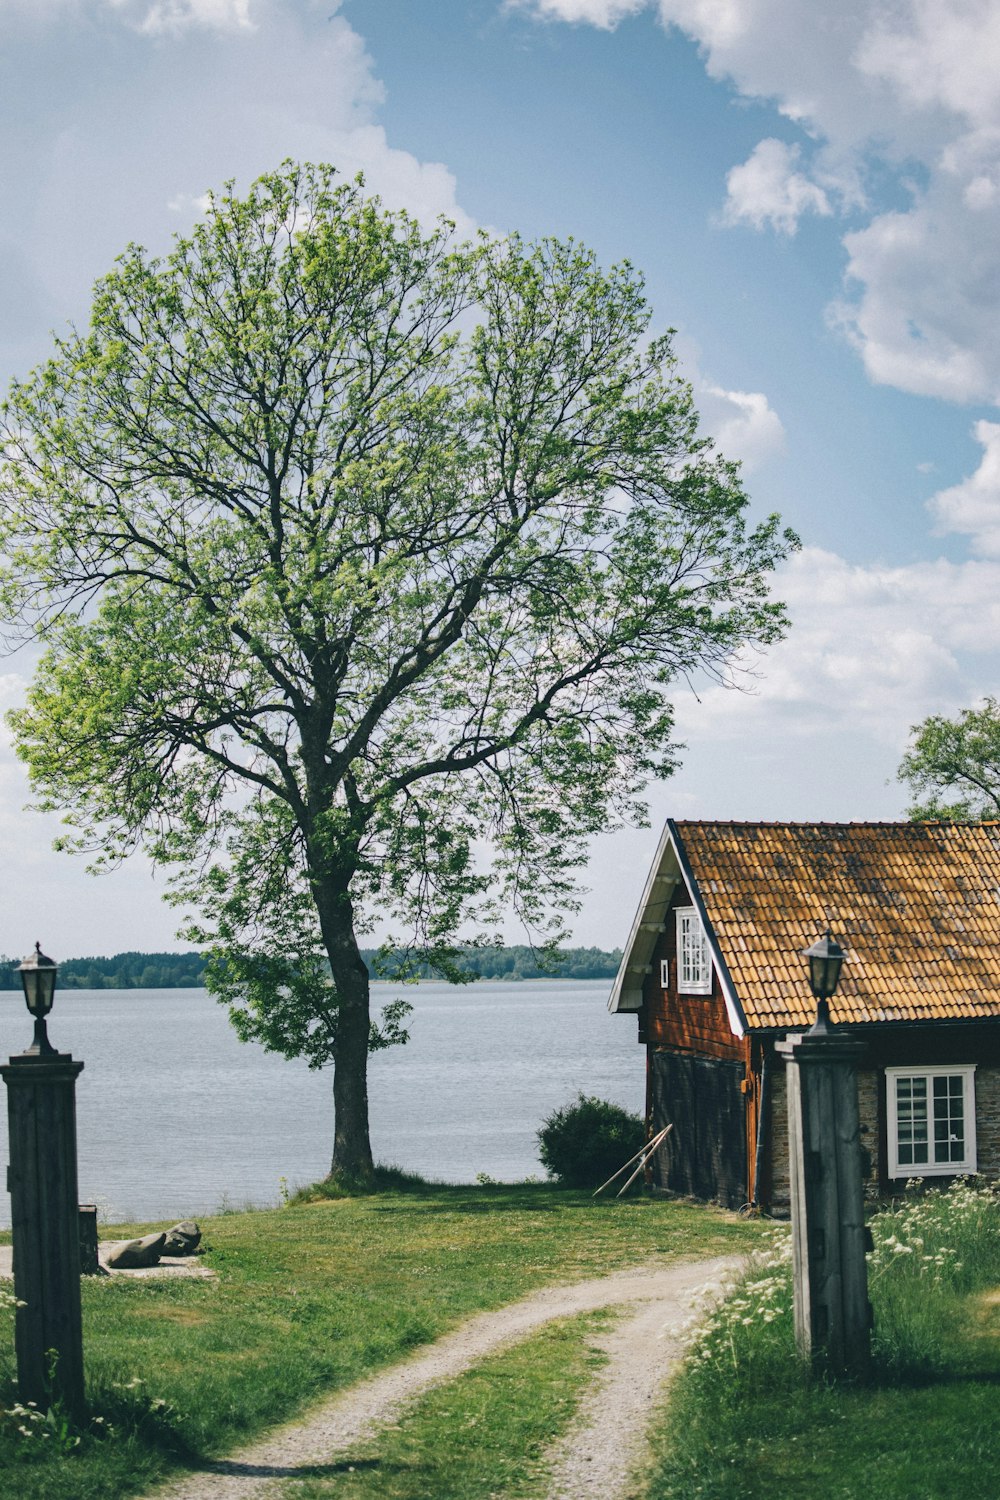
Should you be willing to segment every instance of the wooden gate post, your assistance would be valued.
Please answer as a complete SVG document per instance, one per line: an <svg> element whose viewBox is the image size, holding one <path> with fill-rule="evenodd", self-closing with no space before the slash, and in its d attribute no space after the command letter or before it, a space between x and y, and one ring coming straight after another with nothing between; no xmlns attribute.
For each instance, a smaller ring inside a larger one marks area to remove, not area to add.
<svg viewBox="0 0 1000 1500"><path fill-rule="evenodd" d="M866 1245L857 1086L857 1065L865 1043L817 1025L812 1031L785 1039L776 1049L786 1060L792 1220L795 1334L799 1350L816 1367L834 1375L864 1376L869 1366L871 1314L867 1291Z"/></svg>
<svg viewBox="0 0 1000 1500"><path fill-rule="evenodd" d="M43 1411L55 1396L75 1415L82 1410L84 1393L80 1284L80 1255L75 1108L75 1082L84 1065L67 1054L52 1051L17 1054L0 1068L8 1093L10 1167L8 1173L13 1236L16 1354L20 1400L36 1402Z"/></svg>

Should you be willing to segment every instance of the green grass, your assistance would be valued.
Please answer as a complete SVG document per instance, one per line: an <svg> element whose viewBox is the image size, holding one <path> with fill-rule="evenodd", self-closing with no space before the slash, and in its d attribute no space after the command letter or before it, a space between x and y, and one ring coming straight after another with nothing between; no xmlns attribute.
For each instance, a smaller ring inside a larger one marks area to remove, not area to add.
<svg viewBox="0 0 1000 1500"><path fill-rule="evenodd" d="M457 1379L425 1396L399 1424L385 1428L376 1437L304 1480L295 1480L293 1494L301 1500L488 1500L499 1494L510 1500L527 1500L548 1494L546 1450L562 1434L574 1416L582 1391L606 1358L592 1347L592 1335L611 1321L607 1311L551 1324L513 1349L490 1358Z"/></svg>
<svg viewBox="0 0 1000 1500"><path fill-rule="evenodd" d="M271 1211L216 1216L202 1221L207 1264L219 1273L216 1281L84 1280L84 1349L92 1408L116 1429L110 1440L86 1432L74 1453L60 1456L58 1436L23 1438L0 1418L0 1500L100 1500L137 1491L171 1469L224 1453L315 1400L397 1360L477 1311L502 1305L541 1285L596 1276L629 1264L738 1251L759 1242L758 1227L705 1207L643 1198L608 1202L548 1185L423 1188L407 1180L397 1191L296 1204ZM0 1327L0 1408L13 1400L11 1335ZM122 1235L153 1226L121 1226Z"/></svg>
<svg viewBox="0 0 1000 1500"><path fill-rule="evenodd" d="M989 1290L1000 1281L1000 1202L995 1192L959 1186L951 1192L926 1194L874 1219L875 1250L870 1259L870 1292L875 1314L874 1367L870 1384L855 1386L812 1380L795 1356L791 1325L791 1290L787 1262L779 1251L759 1259L734 1294L710 1319L672 1388L668 1405L654 1428L655 1459L647 1500L772 1500L777 1494L821 1500L995 1500L1000 1493L1000 1424L996 1419L1000 1363L1000 1294Z"/></svg>

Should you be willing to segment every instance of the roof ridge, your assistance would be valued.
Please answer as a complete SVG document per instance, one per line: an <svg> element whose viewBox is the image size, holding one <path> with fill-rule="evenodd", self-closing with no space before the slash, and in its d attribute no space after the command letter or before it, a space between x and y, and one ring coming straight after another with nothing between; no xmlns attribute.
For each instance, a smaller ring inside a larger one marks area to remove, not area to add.
<svg viewBox="0 0 1000 1500"><path fill-rule="evenodd" d="M878 828L918 830L928 828L952 828L973 830L986 827L995 828L1000 826L1000 817L993 819L971 820L943 819L907 820L777 820L678 818L672 820L677 827L793 828Z"/></svg>

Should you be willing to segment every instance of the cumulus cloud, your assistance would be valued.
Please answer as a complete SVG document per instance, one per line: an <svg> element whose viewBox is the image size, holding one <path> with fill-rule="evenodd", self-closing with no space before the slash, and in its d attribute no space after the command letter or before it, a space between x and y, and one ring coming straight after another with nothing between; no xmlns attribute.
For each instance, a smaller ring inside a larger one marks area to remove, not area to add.
<svg viewBox="0 0 1000 1500"><path fill-rule="evenodd" d="M529 0L528 7L543 19L590 23L604 29L613 29L620 20L645 8L648 0ZM525 9L525 0L506 0L505 9Z"/></svg>
<svg viewBox="0 0 1000 1500"><path fill-rule="evenodd" d="M955 564L943 559L903 566L857 565L821 548L807 547L790 559L775 580L775 594L787 603L792 626L786 639L767 653L766 663L742 662L744 694L713 684L694 703L678 702L679 729L685 737L692 733L738 739L754 733L775 741L781 737L816 738L845 725L897 751L904 743L911 725L933 711L955 712L985 690L982 683L969 680L963 655L993 649L1000 626L1000 565L990 560Z"/></svg>
<svg viewBox="0 0 1000 1500"><path fill-rule="evenodd" d="M728 389L705 373L699 344L686 333L674 336L673 346L680 371L692 388L702 431L712 438L724 457L742 464L746 473L751 473L785 452L786 436L784 425L765 393Z"/></svg>
<svg viewBox="0 0 1000 1500"><path fill-rule="evenodd" d="M740 461L749 474L771 459L781 454L785 446L785 430L780 418L770 405L765 394L757 392L730 391L709 382L697 381L696 386L696 401L705 430L711 434L720 450L727 458Z"/></svg>
<svg viewBox="0 0 1000 1500"><path fill-rule="evenodd" d="M610 26L638 8L655 9L665 27L677 27L700 46L710 76L730 81L745 97L772 102L786 118L800 126L810 149L807 166L794 155L794 147L769 138L729 174L725 219L791 234L804 212L828 215L846 207L867 216L844 237L848 255L847 293L832 309L831 318L857 348L872 380L912 392L963 401L1000 401L1000 60L1000 7L992 0L811 0L652 0L644 7L618 0L519 0L536 14ZM910 200L905 207L866 206L866 182L875 163Z"/></svg>
<svg viewBox="0 0 1000 1500"><path fill-rule="evenodd" d="M795 234L801 215L811 212L826 216L833 214L829 199L824 189L797 169L801 147L768 137L759 143L746 162L731 169L727 177L726 221L733 223L744 219L759 230L769 224L785 234Z"/></svg>
<svg viewBox="0 0 1000 1500"><path fill-rule="evenodd" d="M1000 559L1000 424L983 420L975 424L974 435L984 449L982 460L974 473L958 484L939 491L927 504L940 532L955 532L969 535L973 550L980 555Z"/></svg>
<svg viewBox="0 0 1000 1500"><path fill-rule="evenodd" d="M251 29L250 0L151 0L110 0L110 5L141 31L152 36L180 33L190 27L202 27L224 31Z"/></svg>
<svg viewBox="0 0 1000 1500"><path fill-rule="evenodd" d="M28 108L34 125L25 149L8 152L0 162L0 193L20 211L0 235L0 264L14 272L14 310L36 307L34 346L23 315L0 319L0 379L33 364L48 346L47 329L85 314L93 284L131 239L160 251L203 211L203 194L235 178L238 190L286 158L330 162L348 177L363 170L369 187L394 208L406 208L427 224L444 214L466 234L476 227L459 203L455 177L442 163L422 160L390 139L378 116L385 94L362 38L329 0L321 8L279 0L248 0L253 28L220 29L194 25L153 39L132 24L149 16L149 4L130 3L111 12L105 0L89 0L88 12L101 8L106 25L85 23L82 3L63 12L63 25L33 30L27 52L33 71L22 76L12 67L0 114L14 140ZM61 72L71 31L73 68ZM203 0L197 12L206 23L214 12ZM114 48L108 46L107 23L117 28Z"/></svg>
<svg viewBox="0 0 1000 1500"><path fill-rule="evenodd" d="M29 20L37 27L74 16L118 20L131 29L150 36L177 35L191 28L228 32L254 29L251 7L263 8L270 0L0 0L0 20L13 17L23 22ZM330 9L335 9L341 0L330 0Z"/></svg>

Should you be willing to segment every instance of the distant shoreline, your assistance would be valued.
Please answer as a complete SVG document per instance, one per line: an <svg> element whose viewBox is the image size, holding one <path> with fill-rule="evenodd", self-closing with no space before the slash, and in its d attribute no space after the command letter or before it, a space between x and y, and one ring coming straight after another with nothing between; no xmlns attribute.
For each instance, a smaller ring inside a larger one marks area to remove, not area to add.
<svg viewBox="0 0 1000 1500"><path fill-rule="evenodd" d="M204 959L198 951L181 954L128 952L107 957L71 958L59 963L58 987L63 990L143 990L204 988ZM463 950L461 957L472 977L469 982L512 983L551 980L613 980L620 962L621 951L577 947L562 950L557 968L541 970L533 949L523 946ZM373 965L378 949L362 949L362 954L374 982L443 982L426 964L418 964L411 978L373 973ZM16 960L0 956L0 992L20 991Z"/></svg>

